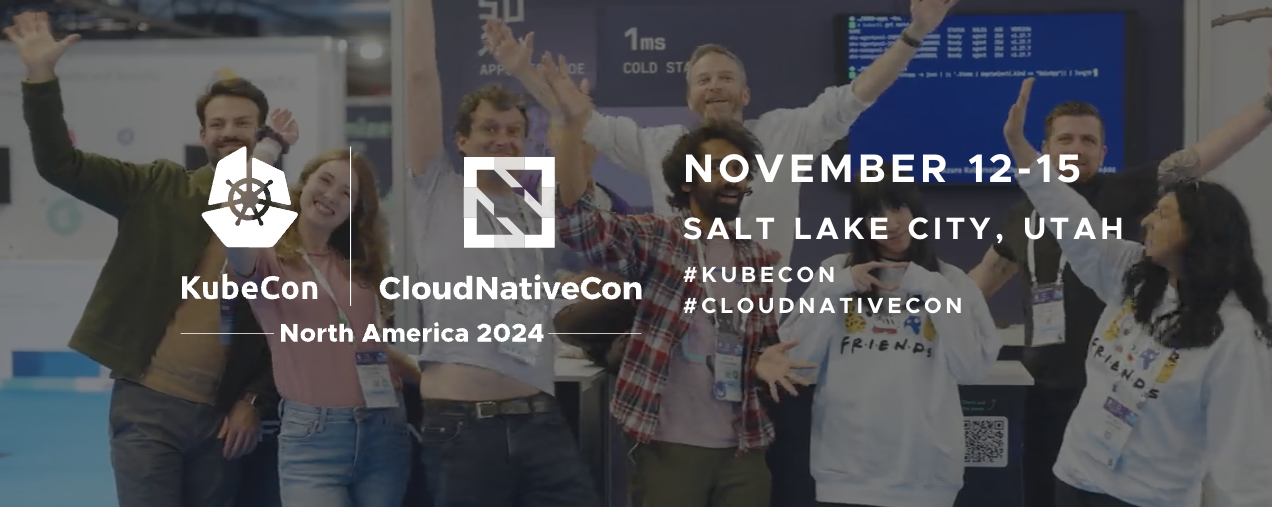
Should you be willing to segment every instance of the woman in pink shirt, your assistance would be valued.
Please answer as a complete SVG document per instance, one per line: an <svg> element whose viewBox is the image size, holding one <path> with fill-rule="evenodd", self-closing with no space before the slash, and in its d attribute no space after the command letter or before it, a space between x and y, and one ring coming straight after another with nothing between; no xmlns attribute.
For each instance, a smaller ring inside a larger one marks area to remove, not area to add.
<svg viewBox="0 0 1272 507"><path fill-rule="evenodd" d="M319 287L317 299L258 298L250 300L253 311L269 338L276 384L280 395L279 469L282 504L288 507L323 507L327 506L400 507L410 471L410 438L400 390L403 375L419 375L405 355L385 344L361 341L369 326L381 327L392 306L378 294L378 284L385 276L388 248L379 213L379 199L374 174L366 159L347 150L331 150L308 162L300 176L300 185L291 189L291 207L300 214L273 248L226 248L229 265L240 280L256 282L263 292L278 294L283 283L313 282ZM283 340L283 327L302 329L346 329L343 341L333 341L331 332L312 342Z"/></svg>

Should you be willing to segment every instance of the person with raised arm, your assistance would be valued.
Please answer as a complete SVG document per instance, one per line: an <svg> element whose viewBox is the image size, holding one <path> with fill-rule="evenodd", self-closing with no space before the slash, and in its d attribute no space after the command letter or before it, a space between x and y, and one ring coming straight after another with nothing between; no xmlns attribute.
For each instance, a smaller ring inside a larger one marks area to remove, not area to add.
<svg viewBox="0 0 1272 507"><path fill-rule="evenodd" d="M282 507L341 505L364 507L399 507L406 491L410 458L409 430L400 390L404 379L416 384L419 372L409 358L387 343L363 340L369 325L381 329L392 307L377 291L389 261L374 172L365 157L340 148L319 155L304 166L289 199L299 215L273 248L225 248L229 264L238 281L260 283L272 276L280 282L314 282L324 293L317 299L250 299L252 310L264 329L269 331L275 381L281 398L278 458ZM326 329L335 326L335 343L287 342L280 328Z"/></svg>
<svg viewBox="0 0 1272 507"><path fill-rule="evenodd" d="M555 397L555 345L549 299L433 299L423 303L423 325L465 330L471 334L462 341L433 341L423 345L420 390L425 414L419 427L423 462L436 507L599 507L601 503L593 476ZM410 139L407 165L412 172L411 228L415 249L416 279L440 286L474 277L497 277L500 282L551 280L559 255L555 248L464 248L464 178L455 173L443 149L441 88L437 65L433 1L406 2L407 126ZM461 101L452 134L463 158L521 157L529 120L520 97L503 87L487 86L467 94ZM475 184L494 208L493 214L478 205L477 232L484 235L509 233L501 221L526 234L539 234L542 223L529 201L520 195L494 171L480 171ZM494 342L489 335L495 325L519 334L521 341Z"/></svg>
<svg viewBox="0 0 1272 507"><path fill-rule="evenodd" d="M685 280L690 268L773 266L780 255L750 239L691 238L685 222L696 219L703 224L736 217L747 192L748 180L731 183L722 178L739 176L739 165L710 164L713 181L687 181L686 157L711 155L716 161L730 155L753 156L761 151L757 142L739 123L726 119L708 123L683 135L664 160L665 183L677 191L669 198L678 215L620 215L596 209L587 174L576 152L567 152L557 159L559 235L562 241L594 264L642 284L646 296L639 301L636 318L620 368L610 411L632 443L634 493L645 507L768 507L772 482L763 451L773 440L774 432L762 401L762 392L778 400L780 388L794 394L796 385L808 384L790 370L813 365L791 361L785 354L797 343L777 343L777 316L771 312L731 313L718 311L719 305L745 297L756 301L773 296L771 285L757 282L737 283ZM592 114L592 102L569 79L565 58L555 63L548 54L542 62L545 77L566 115L566 142L578 142ZM703 308L695 313L694 306L701 300Z"/></svg>
<svg viewBox="0 0 1272 507"><path fill-rule="evenodd" d="M497 20L488 20L484 27L484 38L489 54L509 73L531 90L548 116L547 144L555 155L566 149L581 149L579 156L595 194L597 208L622 214L634 213L633 208L614 190L594 181L592 175L598 156L596 148L584 142L571 147L563 145L564 118L562 111L540 73L532 63L534 32L528 33L521 39L514 37L510 28ZM558 327L563 324L569 329L559 329L558 339L567 347L577 347L585 356L602 365L609 349L621 347L627 335L619 335L609 339L597 339L602 329L611 329L609 318L634 310L631 301L599 300L575 300L557 311L554 320ZM585 265L573 252L566 252L562 260L562 269L557 272L558 281L579 283L599 271ZM538 199L542 172L528 170L517 177L526 193ZM590 87L586 79L580 83L580 89L587 95ZM602 276L608 281L622 282L610 274ZM609 341L609 346L597 342ZM617 365L605 365L614 369Z"/></svg>
<svg viewBox="0 0 1272 507"><path fill-rule="evenodd" d="M81 151L73 145L64 114L61 82L55 71L60 59L80 37L73 34L57 41L46 12L23 12L4 31L28 71L22 88L24 117L29 129L36 170L46 182L119 220L118 235L68 346L109 369L114 382L109 409L110 457L119 507L230 507L239 485L241 458L254 450L262 434L261 419L270 417L275 393L266 343L256 337L235 337L223 343L219 298L182 298L182 277L220 278L225 266L225 250L201 215L207 210L216 162L243 149L262 162L271 163L295 140L268 126L269 104L262 90L240 77L214 82L195 102L199 136L208 154L209 164L194 171L166 159L137 164Z"/></svg>
<svg viewBox="0 0 1272 507"><path fill-rule="evenodd" d="M1025 316L1025 346L1023 363L1035 381L1028 394L1026 404L1026 431L1031 435L1024 461L1026 502L1035 507L1053 507L1054 481L1051 471L1069 419L1086 383L1084 368L1088 338L1094 331L1105 303L1077 277L1053 235L1044 230L1041 238L1032 239L1025 233L1027 220L1034 231L1039 217L1029 198L1025 197L1009 210L1000 230L1003 240L990 246L979 264L968 272L989 299L1015 276L1022 281L1021 305ZM1138 238L1138 222L1153 209L1158 200L1159 178L1200 177L1217 168L1272 125L1272 63L1267 68L1268 93L1197 143L1157 162L1108 174L1102 172L1107 137L1099 110L1092 104L1072 100L1057 106L1046 116L1041 151L1058 162L1065 156L1078 171L1077 178L1068 184L1104 218L1120 222L1123 238Z"/></svg>
<svg viewBox="0 0 1272 507"><path fill-rule="evenodd" d="M1017 181L1057 239L1074 272L1107 305L1087 346L1086 385L1066 430L1055 467L1057 507L1151 506L1199 506L1205 476L1211 474L1216 504L1233 507L1262 507L1272 504L1272 441L1264 435L1272 423L1272 330L1261 270L1255 260L1249 219L1238 199L1221 185L1196 179L1174 180L1165 185L1153 211L1143 218L1144 244L1089 233L1099 229L1100 216L1078 192L1059 179L1075 177L1077 169L1063 166L1054 156L1044 161L1025 136L1023 125L1034 78L1026 79L1003 128L1014 162ZM1061 217L1074 226L1062 230L1056 219ZM1079 225L1090 223L1085 235Z"/></svg>
<svg viewBox="0 0 1272 507"><path fill-rule="evenodd" d="M752 120L743 120L743 109L752 101L746 71L739 57L722 45L708 44L699 47L690 55L686 65L687 105L693 113L705 120L731 120L743 123L765 149L766 161L782 155L781 169L771 183L759 177L752 182L753 195L741 215L744 224L755 224L755 217L772 217L768 237L759 241L783 255L778 267L788 266L795 239L794 222L799 209L799 186L788 169L790 157L795 154L820 154L846 135L856 119L894 83L922 45L925 38L935 30L958 0L910 0L911 21L894 43L848 85L827 88L807 107L771 110ZM586 129L584 139L625 170L648 177L656 213L674 215L678 213L665 201L674 191L664 182L662 160L689 128L681 125L642 127L630 118L610 116L594 111ZM543 87L523 81L529 91L542 101ZM775 297L785 296L785 282L774 280ZM761 239L758 225L747 225L744 231ZM759 172L759 168L752 162L751 172Z"/></svg>
<svg viewBox="0 0 1272 507"><path fill-rule="evenodd" d="M991 370L1002 345L980 288L960 269L938 259L931 237L912 238L909 227L915 218L928 218L917 183L887 181L856 184L852 191L850 217L885 217L885 239L855 240L851 252L832 256L821 265L834 270L834 281L815 280L804 295L847 312L794 314L780 326L781 339L801 341L790 353L793 359L819 365L812 411L811 468L816 484L816 499L824 505L868 507L952 507L963 484L964 418L958 385L976 383ZM931 301L958 301L961 307L931 307ZM914 234L928 234L926 223L916 224Z"/></svg>

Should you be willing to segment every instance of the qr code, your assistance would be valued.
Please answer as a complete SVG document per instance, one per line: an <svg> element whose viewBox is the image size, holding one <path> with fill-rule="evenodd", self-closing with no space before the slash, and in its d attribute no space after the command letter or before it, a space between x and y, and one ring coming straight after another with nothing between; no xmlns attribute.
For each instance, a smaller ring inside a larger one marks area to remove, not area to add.
<svg viewBox="0 0 1272 507"><path fill-rule="evenodd" d="M1007 417L998 416L968 416L964 418L965 441L965 466L972 467L992 467L1001 468L1007 466L1008 435Z"/></svg>

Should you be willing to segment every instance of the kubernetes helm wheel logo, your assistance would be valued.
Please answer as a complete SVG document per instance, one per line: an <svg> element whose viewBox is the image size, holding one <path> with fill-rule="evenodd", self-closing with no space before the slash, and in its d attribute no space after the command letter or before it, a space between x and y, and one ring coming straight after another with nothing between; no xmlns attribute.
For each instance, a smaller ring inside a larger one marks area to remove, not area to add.
<svg viewBox="0 0 1272 507"><path fill-rule="evenodd" d="M297 213L279 206L291 204L284 172L265 163L250 157L246 148L241 148L217 163L208 204L221 206L203 214L204 219L225 247L236 248L269 248L274 246L283 234L298 217ZM278 208L271 213L269 208Z"/></svg>
<svg viewBox="0 0 1272 507"><path fill-rule="evenodd" d="M464 157L464 248L517 248L521 249L554 248L556 240L555 213L555 166L553 157ZM493 171L514 189L521 188L521 184L508 171L540 171L542 189L540 195L544 202L537 201L528 191L523 194L526 203L540 219L539 234L527 235L504 216L497 219L511 233L504 235L493 234L485 235L478 234L478 225L481 220L478 203L493 217L495 205L477 186L479 171Z"/></svg>

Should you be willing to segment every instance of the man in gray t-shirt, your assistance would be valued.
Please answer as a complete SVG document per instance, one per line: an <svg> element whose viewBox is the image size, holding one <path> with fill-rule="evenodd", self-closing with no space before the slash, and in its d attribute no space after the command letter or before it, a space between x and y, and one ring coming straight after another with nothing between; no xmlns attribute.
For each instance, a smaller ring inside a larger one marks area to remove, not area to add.
<svg viewBox="0 0 1272 507"><path fill-rule="evenodd" d="M478 235L507 234L509 225L528 235L540 233L543 223L512 185L493 171L480 171L475 188L467 188L444 154L440 79L438 75L432 0L406 2L406 71L412 78L407 89L408 166L412 169L414 192L408 224L415 252L415 282L428 283L431 295L423 304L423 328L466 329L468 341L430 341L423 344L420 394L423 400L422 459L435 505L499 507L595 507L601 505L592 475L554 398L555 351L549 299L478 299L479 280L506 282L552 282L558 256L555 248L464 248L465 225L474 221ZM494 84L474 91L462 98L452 134L463 157L521 157L529 120L518 95ZM489 201L494 214L477 204L475 217L466 217L464 193L479 190ZM471 297L456 299L456 284L471 279Z"/></svg>

